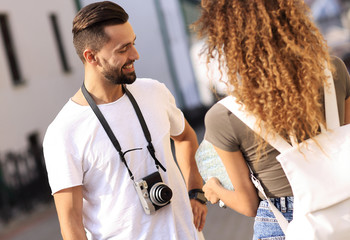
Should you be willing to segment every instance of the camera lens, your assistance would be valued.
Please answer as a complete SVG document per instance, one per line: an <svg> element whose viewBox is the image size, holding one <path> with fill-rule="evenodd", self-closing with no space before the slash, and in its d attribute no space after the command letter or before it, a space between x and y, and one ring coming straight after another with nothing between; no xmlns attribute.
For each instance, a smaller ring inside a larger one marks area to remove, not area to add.
<svg viewBox="0 0 350 240"><path fill-rule="evenodd" d="M169 202L172 197L172 191L168 186L163 183L155 183L157 184L153 185L150 191L150 197L152 202L156 205L161 206L165 205Z"/></svg>

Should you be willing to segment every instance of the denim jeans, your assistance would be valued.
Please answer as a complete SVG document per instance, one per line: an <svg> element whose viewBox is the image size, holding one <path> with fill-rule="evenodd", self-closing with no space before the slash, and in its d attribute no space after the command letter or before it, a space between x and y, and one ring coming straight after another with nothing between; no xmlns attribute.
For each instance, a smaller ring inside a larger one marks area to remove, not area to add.
<svg viewBox="0 0 350 240"><path fill-rule="evenodd" d="M254 229L254 233L253 240L284 240L285 238L284 234L277 221L273 213L269 208L267 200L264 200L260 202L256 217L255 218ZM281 211L285 218L290 222L293 217L293 197L283 197L279 198L270 198L271 202L275 205L278 210Z"/></svg>

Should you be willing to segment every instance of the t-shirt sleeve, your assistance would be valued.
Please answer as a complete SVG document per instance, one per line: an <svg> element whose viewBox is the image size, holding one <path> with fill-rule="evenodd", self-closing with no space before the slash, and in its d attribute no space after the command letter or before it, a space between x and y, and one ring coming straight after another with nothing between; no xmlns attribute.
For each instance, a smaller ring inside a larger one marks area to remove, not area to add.
<svg viewBox="0 0 350 240"><path fill-rule="evenodd" d="M342 60L342 64L344 67L343 69L345 81L346 97L345 99L348 99L350 96L350 78L349 73L343 61Z"/></svg>
<svg viewBox="0 0 350 240"><path fill-rule="evenodd" d="M232 152L240 150L239 143L235 135L235 134L230 117L232 114L222 105L218 103L212 106L206 114L205 119L205 134L204 138L215 146L225 151Z"/></svg>
<svg viewBox="0 0 350 240"><path fill-rule="evenodd" d="M337 71L337 73L336 78L341 80L343 84L343 88L345 91L345 99L348 99L350 96L350 78L349 73L344 63L340 58L332 56L334 57L332 59Z"/></svg>
<svg viewBox="0 0 350 240"><path fill-rule="evenodd" d="M173 136L177 136L181 134L184 130L185 125L185 121L184 116L181 110L176 106L176 102L174 97L169 90L164 84L161 84L163 92L164 92L164 104L166 104L165 108L167 109L170 125L170 135Z"/></svg>
<svg viewBox="0 0 350 240"><path fill-rule="evenodd" d="M72 139L68 135L66 138L64 132L54 128L53 126L49 126L44 139L43 146L45 162L48 174L49 183L50 185L52 194L64 189L76 186L82 185L83 179L83 171L81 163L72 153L74 148L73 144L69 144L69 139Z"/></svg>

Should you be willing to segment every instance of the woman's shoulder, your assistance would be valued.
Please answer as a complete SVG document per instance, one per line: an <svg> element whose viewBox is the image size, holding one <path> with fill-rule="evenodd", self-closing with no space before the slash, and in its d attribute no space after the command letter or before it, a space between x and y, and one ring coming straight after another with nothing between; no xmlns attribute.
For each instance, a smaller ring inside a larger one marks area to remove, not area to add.
<svg viewBox="0 0 350 240"><path fill-rule="evenodd" d="M331 60L333 64L337 65L342 64L340 65L344 65L344 63L342 59L337 56L333 55L329 56L331 57Z"/></svg>
<svg viewBox="0 0 350 240"><path fill-rule="evenodd" d="M336 56L332 55L331 57L331 61L335 68L337 74L343 75L345 72L347 75L348 71L347 73L347 68L345 64L342 59Z"/></svg>
<svg viewBox="0 0 350 240"><path fill-rule="evenodd" d="M335 68L334 81L337 89L338 84L340 87L341 85L341 89L346 92L346 95L349 96L350 92L350 79L348 70L343 60L338 57L334 56L332 56L331 59L333 64Z"/></svg>
<svg viewBox="0 0 350 240"><path fill-rule="evenodd" d="M228 109L222 104L218 102L217 102L208 110L205 116L204 123L205 121L205 126L206 128L211 130L212 131L221 131L223 135L224 134L236 135L236 134L240 133L242 129L246 129L246 125Z"/></svg>
<svg viewBox="0 0 350 240"><path fill-rule="evenodd" d="M225 121L229 113L229 110L221 104L218 102L216 103L210 107L205 116L205 123L210 125L215 124L215 126L219 122Z"/></svg>

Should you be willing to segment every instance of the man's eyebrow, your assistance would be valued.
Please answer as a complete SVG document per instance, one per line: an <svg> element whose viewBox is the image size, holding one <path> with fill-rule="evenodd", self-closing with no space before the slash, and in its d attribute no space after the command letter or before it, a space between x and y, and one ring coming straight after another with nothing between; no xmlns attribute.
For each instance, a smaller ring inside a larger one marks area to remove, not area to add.
<svg viewBox="0 0 350 240"><path fill-rule="evenodd" d="M129 42L124 44L117 48L119 49L116 50L120 50L132 44L136 41L136 35L133 41L134 42Z"/></svg>

